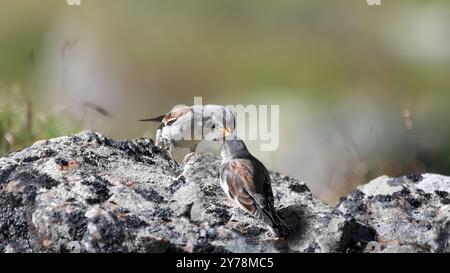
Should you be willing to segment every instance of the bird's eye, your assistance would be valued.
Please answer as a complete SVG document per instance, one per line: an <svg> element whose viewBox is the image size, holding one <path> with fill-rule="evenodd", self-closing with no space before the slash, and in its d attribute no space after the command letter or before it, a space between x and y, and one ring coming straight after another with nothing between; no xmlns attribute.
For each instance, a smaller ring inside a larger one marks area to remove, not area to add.
<svg viewBox="0 0 450 273"><path fill-rule="evenodd" d="M215 124L210 128L215 129L216 127L216 125Z"/></svg>

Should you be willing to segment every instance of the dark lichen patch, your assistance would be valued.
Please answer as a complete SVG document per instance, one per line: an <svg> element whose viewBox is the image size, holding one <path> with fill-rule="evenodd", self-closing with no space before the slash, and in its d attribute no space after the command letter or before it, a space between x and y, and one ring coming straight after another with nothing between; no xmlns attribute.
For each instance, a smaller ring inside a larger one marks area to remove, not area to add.
<svg viewBox="0 0 450 273"><path fill-rule="evenodd" d="M351 193L346 197L341 198L339 202L336 206L337 207L338 207L343 203L345 208L346 208L347 214L356 215L362 215L366 213L367 211L367 206L365 200L365 194L361 191L357 189Z"/></svg>
<svg viewBox="0 0 450 273"><path fill-rule="evenodd" d="M373 198L373 200L383 203L398 202L402 202L402 200L405 200L408 204L414 208L417 208L421 206L423 199L423 198L419 196L415 197L412 196L411 192L408 188L404 187L403 188L403 189L390 195L378 195Z"/></svg>
<svg viewBox="0 0 450 273"><path fill-rule="evenodd" d="M406 176L406 178L412 182L416 183L421 181L423 180L423 176L419 174L415 174L413 173Z"/></svg>
<svg viewBox="0 0 450 273"><path fill-rule="evenodd" d="M0 197L0 233L4 239L14 236L21 235L26 235L28 230L26 222L26 212L23 206L22 200L21 196L17 196L12 194L2 194Z"/></svg>
<svg viewBox="0 0 450 273"><path fill-rule="evenodd" d="M35 201L37 194L37 187L33 185L28 185L24 188L22 196L24 205L32 205L36 202Z"/></svg>
<svg viewBox="0 0 450 273"><path fill-rule="evenodd" d="M435 193L437 195L441 198L445 198L448 197L449 193L445 191L442 191L436 190Z"/></svg>
<svg viewBox="0 0 450 273"><path fill-rule="evenodd" d="M0 186L1 186L6 183L9 179L10 175L15 171L18 165L14 164L12 164L5 167L0 171Z"/></svg>
<svg viewBox="0 0 450 273"><path fill-rule="evenodd" d="M142 188L134 188L135 192L144 198L145 200L153 202L158 204L165 203L167 202L164 197L155 190L151 188L146 188L148 189Z"/></svg>
<svg viewBox="0 0 450 273"><path fill-rule="evenodd" d="M97 167L103 167L106 160L106 157L100 156L92 151L88 151L84 152L80 155L83 160L83 162L92 166Z"/></svg>
<svg viewBox="0 0 450 273"><path fill-rule="evenodd" d="M107 253L116 252L126 252L127 250L126 246L122 243L126 240L125 225L112 214L108 213L109 217L100 217L94 220L92 224L96 226L96 230L101 237L95 240L89 240L93 243L92 247L98 251Z"/></svg>
<svg viewBox="0 0 450 273"><path fill-rule="evenodd" d="M125 217L125 222L127 226L127 227L135 229L146 226L148 226L148 225L145 221L141 219L137 216L133 214L127 214Z"/></svg>
<svg viewBox="0 0 450 273"><path fill-rule="evenodd" d="M423 203L423 200L419 198L407 197L406 200L412 207L416 209L420 207Z"/></svg>
<svg viewBox="0 0 450 273"><path fill-rule="evenodd" d="M211 213L213 214L217 224L224 224L230 220L232 218L228 209L224 207L217 207L217 206L209 210L208 208L206 211L207 213Z"/></svg>
<svg viewBox="0 0 450 273"><path fill-rule="evenodd" d="M217 233L213 230L204 229L200 229L197 233L196 235L197 237L197 244L201 245L208 244L208 242L212 241L217 238Z"/></svg>
<svg viewBox="0 0 450 273"><path fill-rule="evenodd" d="M169 208L162 208L156 207L155 209L154 216L162 220L167 222L172 220L171 219L173 214L173 211Z"/></svg>
<svg viewBox="0 0 450 273"><path fill-rule="evenodd" d="M130 141L116 141L111 143L111 146L115 148L124 152L124 154L138 162L141 162L152 165L156 163L152 158L154 157L154 153L152 148L154 145L153 141L145 138L141 138Z"/></svg>
<svg viewBox="0 0 450 273"><path fill-rule="evenodd" d="M298 193L309 192L309 188L303 183L297 183L289 185L289 188L293 191Z"/></svg>
<svg viewBox="0 0 450 273"><path fill-rule="evenodd" d="M30 185L34 185L38 188L42 187L48 190L58 185L60 183L46 174L42 174L34 170L24 170L18 172L11 176L8 182L11 181L16 181L20 182L23 186Z"/></svg>
<svg viewBox="0 0 450 273"><path fill-rule="evenodd" d="M113 146L111 145L115 142L109 138L99 134L93 133L92 133L90 137L90 142L94 142L100 145L107 146Z"/></svg>
<svg viewBox="0 0 450 273"><path fill-rule="evenodd" d="M219 187L221 186L210 185L202 187L202 191L205 195L206 196L214 197L220 195L218 194L222 194L222 189Z"/></svg>
<svg viewBox="0 0 450 273"><path fill-rule="evenodd" d="M358 201L362 201L365 197L365 194L361 191L358 189L356 189L348 195L344 197L341 197L339 201L336 206L336 207L340 206L340 205L348 200ZM370 199L372 196L369 197L369 198Z"/></svg>
<svg viewBox="0 0 450 273"><path fill-rule="evenodd" d="M355 200L360 200L364 199L365 195L362 191L358 190L356 190L352 192L350 196L350 198L354 199Z"/></svg>
<svg viewBox="0 0 450 273"><path fill-rule="evenodd" d="M385 203L390 202L393 200L393 196L391 195L376 195L378 196L374 196L373 200L377 202Z"/></svg>
<svg viewBox="0 0 450 273"><path fill-rule="evenodd" d="M100 200L100 199L93 197L89 197L85 199L86 204L91 205L93 205L101 203Z"/></svg>
<svg viewBox="0 0 450 273"><path fill-rule="evenodd" d="M61 170L68 167L69 165L69 160L65 158L64 158L59 157L54 159L55 163L59 165L61 168Z"/></svg>
<svg viewBox="0 0 450 273"><path fill-rule="evenodd" d="M87 186L88 186L93 196L86 199L86 202L90 205L101 203L102 203L108 200L111 196L110 192L108 187L112 185L107 180L97 176L92 176L87 180L85 180L80 183Z"/></svg>
<svg viewBox="0 0 450 273"><path fill-rule="evenodd" d="M179 176L178 179L174 180L172 184L169 186L164 189L172 194L176 192L179 188L186 183L186 178L183 176Z"/></svg>
<svg viewBox="0 0 450 273"><path fill-rule="evenodd" d="M440 200L443 205L446 205L450 204L450 202L449 193L445 191L442 191L436 190L435 193L440 199Z"/></svg>
<svg viewBox="0 0 450 273"><path fill-rule="evenodd" d="M251 226L249 226L246 231L247 231L246 235L250 237L258 236L259 235L264 232L265 232L265 229L263 229L257 226L253 225Z"/></svg>
<svg viewBox="0 0 450 273"><path fill-rule="evenodd" d="M82 240L82 239L85 234L87 230L87 219L84 214L85 214L83 210L76 210L76 211L69 213L66 217L66 222L68 223L69 227L69 233L74 241L78 241Z"/></svg>
<svg viewBox="0 0 450 273"><path fill-rule="evenodd" d="M402 190L393 194L394 196L405 197L409 196L411 195L411 191L408 188L404 187L403 186Z"/></svg>
<svg viewBox="0 0 450 273"><path fill-rule="evenodd" d="M12 246L13 250L19 252L33 252L33 247L36 242L29 228L29 216L34 203L30 204L31 208L25 206L22 195L17 195L13 193L4 193L0 195L0 249L4 249L8 245Z"/></svg>
<svg viewBox="0 0 450 273"><path fill-rule="evenodd" d="M430 198L431 200L432 195L429 193L425 193L423 190L419 189L414 190L416 191L416 193L420 195L429 200Z"/></svg>
<svg viewBox="0 0 450 273"><path fill-rule="evenodd" d="M30 163L44 158L48 158L56 155L56 153L54 150L47 148L48 149L44 149L40 150L38 154L35 154L27 156L21 159L21 162L24 163Z"/></svg>

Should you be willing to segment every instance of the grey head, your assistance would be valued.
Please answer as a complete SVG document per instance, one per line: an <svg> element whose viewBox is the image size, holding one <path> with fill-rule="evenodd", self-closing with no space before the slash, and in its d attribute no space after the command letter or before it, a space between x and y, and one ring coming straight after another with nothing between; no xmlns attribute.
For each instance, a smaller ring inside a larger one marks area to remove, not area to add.
<svg viewBox="0 0 450 273"><path fill-rule="evenodd" d="M210 122L212 127L213 126L215 127L219 126L219 129L224 128L234 129L235 127L235 117L231 110L224 106L220 105L205 105L202 110L203 110L203 122L206 123Z"/></svg>
<svg viewBox="0 0 450 273"><path fill-rule="evenodd" d="M224 132L228 135L234 133L235 129L235 117L232 111L224 106L220 105L206 105L202 108L203 124L203 132L207 140L219 140L223 139Z"/></svg>
<svg viewBox="0 0 450 273"><path fill-rule="evenodd" d="M225 161L233 159L243 158L247 158L251 157L251 155L246 146L244 142L240 139L236 137L232 138L229 138L224 141L221 154L223 160Z"/></svg>

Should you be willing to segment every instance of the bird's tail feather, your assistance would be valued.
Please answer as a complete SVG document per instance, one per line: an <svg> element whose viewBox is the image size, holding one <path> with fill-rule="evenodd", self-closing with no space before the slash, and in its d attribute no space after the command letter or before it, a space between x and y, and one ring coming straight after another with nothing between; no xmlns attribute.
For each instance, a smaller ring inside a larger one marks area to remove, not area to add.
<svg viewBox="0 0 450 273"><path fill-rule="evenodd" d="M285 223L279 216L277 213L275 216L276 219L277 217L277 222L272 226L275 236L280 237L286 237L289 235L290 231L286 224Z"/></svg>
<svg viewBox="0 0 450 273"><path fill-rule="evenodd" d="M277 237L286 237L289 235L290 231L286 224L284 222L279 216L276 211L273 207L266 210L258 210L256 216L262 219L265 223L269 225L274 236Z"/></svg>
<svg viewBox="0 0 450 273"><path fill-rule="evenodd" d="M158 122L162 122L164 118L166 115L167 114L162 114L164 115L161 115L157 117L145 119L141 119L138 121L145 121Z"/></svg>

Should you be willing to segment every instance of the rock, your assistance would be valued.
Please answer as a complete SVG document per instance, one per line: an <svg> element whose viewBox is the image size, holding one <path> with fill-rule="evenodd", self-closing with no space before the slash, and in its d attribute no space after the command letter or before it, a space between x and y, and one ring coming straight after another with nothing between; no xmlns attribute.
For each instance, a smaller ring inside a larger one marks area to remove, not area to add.
<svg viewBox="0 0 450 273"><path fill-rule="evenodd" d="M450 205L445 205L439 209L436 217L433 222L434 230L432 245L432 250L435 252L441 252L450 253Z"/></svg>
<svg viewBox="0 0 450 273"><path fill-rule="evenodd" d="M380 177L365 185L360 186L341 201L337 208L346 215L374 228L377 235L377 240L369 243L366 247L365 252L449 252L450 210L449 204L450 178L434 174L424 174L422 175L414 175L398 178Z"/></svg>
<svg viewBox="0 0 450 273"><path fill-rule="evenodd" d="M325 252L404 251L448 252L450 213L448 202L449 178L435 175L414 176L399 178L384 177L359 188L343 199L336 208L330 207L312 196L306 184L275 172L271 172L275 203L279 213L292 231L288 240L274 240L266 226L227 201L218 181L220 160L212 154L192 154L180 167L169 159L165 153L155 146L152 140L143 138L129 141L115 141L97 133L86 131L76 135L41 141L28 148L0 159L0 252Z"/></svg>

